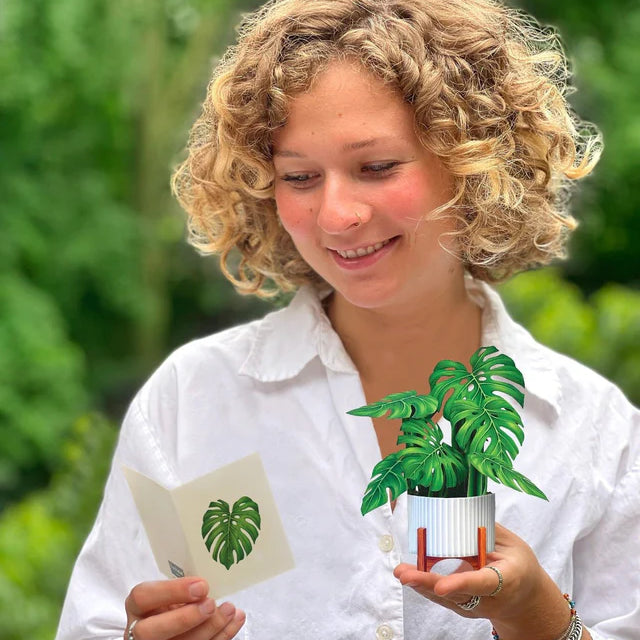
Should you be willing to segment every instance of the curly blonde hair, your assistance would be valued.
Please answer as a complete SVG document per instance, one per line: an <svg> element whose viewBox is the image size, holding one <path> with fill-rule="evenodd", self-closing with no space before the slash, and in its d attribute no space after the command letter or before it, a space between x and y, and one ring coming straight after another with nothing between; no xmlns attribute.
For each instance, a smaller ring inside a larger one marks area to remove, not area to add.
<svg viewBox="0 0 640 640"><path fill-rule="evenodd" d="M540 27L532 18L491 0L273 0L245 19L236 44L216 66L201 113L191 131L187 158L177 169L173 178L174 193L188 214L190 242L203 253L220 253L222 270L240 292L266 297L309 283L321 283L320 277L302 260L288 234L279 223L275 202L271 142L272 133L286 122L288 100L311 87L314 77L334 59L353 59L392 87L414 108L417 136L453 176L455 196L435 213L456 216L457 254L474 277L498 282L518 271L563 257L568 232L577 226L567 209L570 182L589 174L597 162L601 146L598 130L577 118L567 104L569 68L556 33Z"/></svg>

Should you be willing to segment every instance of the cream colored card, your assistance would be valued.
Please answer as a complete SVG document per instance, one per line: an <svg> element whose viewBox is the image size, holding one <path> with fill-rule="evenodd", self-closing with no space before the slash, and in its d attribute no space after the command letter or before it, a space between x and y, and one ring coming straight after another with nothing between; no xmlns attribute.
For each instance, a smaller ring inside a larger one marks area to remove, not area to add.
<svg viewBox="0 0 640 640"><path fill-rule="evenodd" d="M294 567L294 560L259 455L255 453L174 489L168 490L136 471L123 467L158 566L168 576L197 575L209 581L211 597L220 598L282 573Z"/></svg>

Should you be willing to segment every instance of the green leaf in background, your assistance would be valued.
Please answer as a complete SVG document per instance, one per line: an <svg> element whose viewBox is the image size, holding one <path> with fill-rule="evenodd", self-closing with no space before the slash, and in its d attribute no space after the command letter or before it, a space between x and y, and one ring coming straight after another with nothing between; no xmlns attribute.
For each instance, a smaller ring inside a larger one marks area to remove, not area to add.
<svg viewBox="0 0 640 640"><path fill-rule="evenodd" d="M210 503L208 510L204 513L201 533L206 546L211 553L214 560L221 563L229 570L234 563L238 563L250 554L259 535L261 520L257 503L247 496L243 496L235 502L231 511L228 503L221 499Z"/></svg>
<svg viewBox="0 0 640 640"><path fill-rule="evenodd" d="M357 416L380 417L386 416L388 419L401 418L419 418L433 415L437 409L437 401L432 395L423 395L419 394L415 391L407 391L405 392L393 393L376 402L348 411L349 414Z"/></svg>
<svg viewBox="0 0 640 640"><path fill-rule="evenodd" d="M403 463L399 457L399 452L393 452L375 465L372 472L372 479L368 485L361 506L361 512L363 516L370 511L386 503L388 499L387 488L391 493L391 499L394 500L400 495L406 491L407 487L406 481L403 475Z"/></svg>
<svg viewBox="0 0 640 640"><path fill-rule="evenodd" d="M547 496L530 480L523 475L512 468L510 463L495 457L484 454L477 453L468 455L468 460L473 467L482 474L496 482L500 483L515 490L523 492L533 496L548 500Z"/></svg>
<svg viewBox="0 0 640 640"><path fill-rule="evenodd" d="M470 400L480 405L479 398L495 395L499 392L511 396L522 406L524 402L524 393L514 385L524 386L523 377L511 358L504 354L492 355L497 353L497 348L492 346L481 347L470 359L471 371L469 371L460 363L448 360L443 360L438 363L429 379L431 394L437 398L439 408L447 394L450 390L452 394L445 406L444 417L454 423L450 416L451 408L456 400Z"/></svg>

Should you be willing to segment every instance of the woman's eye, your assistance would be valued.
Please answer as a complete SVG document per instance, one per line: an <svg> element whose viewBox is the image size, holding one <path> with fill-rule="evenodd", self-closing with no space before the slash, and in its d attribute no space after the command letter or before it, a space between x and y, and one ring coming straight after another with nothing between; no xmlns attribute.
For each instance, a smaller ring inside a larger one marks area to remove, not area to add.
<svg viewBox="0 0 640 640"><path fill-rule="evenodd" d="M312 182L315 175L311 174L287 174L282 176L281 180L290 184L295 188L304 188L308 186Z"/></svg>
<svg viewBox="0 0 640 640"><path fill-rule="evenodd" d="M393 161L391 162L377 163L366 165L362 167L362 172L371 174L375 176L378 175L383 175L389 172L400 163Z"/></svg>

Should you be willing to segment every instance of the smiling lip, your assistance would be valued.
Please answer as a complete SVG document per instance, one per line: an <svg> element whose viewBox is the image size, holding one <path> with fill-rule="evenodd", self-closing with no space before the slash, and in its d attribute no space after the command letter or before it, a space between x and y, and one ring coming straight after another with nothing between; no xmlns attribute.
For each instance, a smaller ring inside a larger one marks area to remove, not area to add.
<svg viewBox="0 0 640 640"><path fill-rule="evenodd" d="M376 262L387 253L394 246L398 236L380 242L360 247L356 249L339 250L337 249L328 249L338 265L344 268L351 269L356 269L366 267Z"/></svg>
<svg viewBox="0 0 640 640"><path fill-rule="evenodd" d="M335 250L342 258L349 259L357 258L372 254L378 251L391 241L391 239L387 239L387 240L363 247L355 249L342 250L336 249Z"/></svg>

